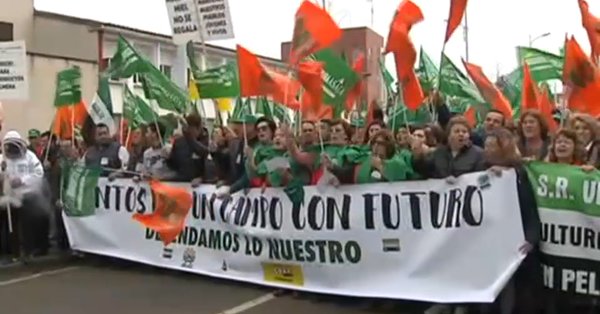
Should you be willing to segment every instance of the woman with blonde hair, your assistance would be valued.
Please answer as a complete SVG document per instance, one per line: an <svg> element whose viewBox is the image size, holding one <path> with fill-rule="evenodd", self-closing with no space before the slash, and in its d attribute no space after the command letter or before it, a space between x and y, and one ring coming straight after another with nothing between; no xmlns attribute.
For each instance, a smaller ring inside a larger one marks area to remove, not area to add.
<svg viewBox="0 0 600 314"><path fill-rule="evenodd" d="M600 148L600 123L590 115L578 113L573 115L569 122L569 129L574 131L585 152L585 158L587 163L596 167L600 166L600 160L599 156Z"/></svg>

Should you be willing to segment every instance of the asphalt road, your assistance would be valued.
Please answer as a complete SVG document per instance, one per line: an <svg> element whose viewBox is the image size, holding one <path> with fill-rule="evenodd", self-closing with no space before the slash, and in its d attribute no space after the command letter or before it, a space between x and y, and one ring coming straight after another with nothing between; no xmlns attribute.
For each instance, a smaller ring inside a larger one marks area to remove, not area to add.
<svg viewBox="0 0 600 314"><path fill-rule="evenodd" d="M308 313L323 314L377 314L388 313L403 314L422 313L424 306L383 300L371 300L310 294L298 294L282 291L276 291L270 288L215 279L194 275L158 269L114 260L87 258L83 260L18 267L9 269L0 269L0 313L15 314L103 314L109 313L146 314L172 313L177 314L304 314Z"/></svg>

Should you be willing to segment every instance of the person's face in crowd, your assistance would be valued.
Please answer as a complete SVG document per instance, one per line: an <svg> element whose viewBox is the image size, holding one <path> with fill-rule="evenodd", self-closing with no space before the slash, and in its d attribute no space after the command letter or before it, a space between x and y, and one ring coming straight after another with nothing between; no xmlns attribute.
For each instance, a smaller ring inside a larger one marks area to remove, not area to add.
<svg viewBox="0 0 600 314"><path fill-rule="evenodd" d="M380 130L381 132L381 126L377 124L376 124L369 126L368 134L370 141Z"/></svg>
<svg viewBox="0 0 600 314"><path fill-rule="evenodd" d="M98 145L107 145L111 143L112 139L108 128L106 127L97 127L96 129L95 136L95 140Z"/></svg>
<svg viewBox="0 0 600 314"><path fill-rule="evenodd" d="M32 137L28 138L30 145L35 148L39 146L39 137Z"/></svg>
<svg viewBox="0 0 600 314"><path fill-rule="evenodd" d="M448 138L448 142L451 148L456 149L460 149L468 144L470 136L469 135L469 129L465 125L459 124L454 124L450 130L450 133Z"/></svg>
<svg viewBox="0 0 600 314"><path fill-rule="evenodd" d="M593 140L593 136L592 131L586 123L580 120L576 120L574 124L574 130L576 134L579 141L585 146L586 146Z"/></svg>
<svg viewBox="0 0 600 314"><path fill-rule="evenodd" d="M348 139L344 128L342 124L336 124L331 127L331 130L330 143L334 145L344 145L348 143Z"/></svg>
<svg viewBox="0 0 600 314"><path fill-rule="evenodd" d="M250 123L246 123L241 127L245 127L246 131L246 136L247 134L248 139L252 139L256 137L257 135L257 131L254 124Z"/></svg>
<svg viewBox="0 0 600 314"><path fill-rule="evenodd" d="M21 157L23 153L22 154L23 149L18 145L14 143L6 143L4 146L4 154L7 158L12 159Z"/></svg>
<svg viewBox="0 0 600 314"><path fill-rule="evenodd" d="M522 131L525 138L530 139L540 138L541 136L541 130L539 122L536 118L530 115L528 115L523 119L522 126Z"/></svg>
<svg viewBox="0 0 600 314"><path fill-rule="evenodd" d="M416 141L417 143L417 144L421 145L425 144L426 140L426 137L425 130L421 129L418 129L414 131L412 135L413 137L413 141Z"/></svg>
<svg viewBox="0 0 600 314"><path fill-rule="evenodd" d="M484 147L484 153L486 157L488 160L497 158L501 152L501 150L499 142L497 138L493 136L489 136L485 138Z"/></svg>
<svg viewBox="0 0 600 314"><path fill-rule="evenodd" d="M187 135L194 139L198 139L201 134L201 126L187 126L186 131Z"/></svg>
<svg viewBox="0 0 600 314"><path fill-rule="evenodd" d="M43 147L47 147L49 140L49 136L47 135L39 137L38 146Z"/></svg>
<svg viewBox="0 0 600 314"><path fill-rule="evenodd" d="M284 131L278 128L275 132L274 136L273 141L274 148L280 150L284 150L286 146L285 137Z"/></svg>
<svg viewBox="0 0 600 314"><path fill-rule="evenodd" d="M272 141L273 137L273 133L268 123L263 121L258 124L257 127L258 140L262 143L269 143Z"/></svg>
<svg viewBox="0 0 600 314"><path fill-rule="evenodd" d="M436 139L434 135L433 137L433 131L431 127L426 127L424 130L425 136L426 134L426 144L431 147L436 147L437 145L438 144ZM427 141L428 139L429 141L428 143Z"/></svg>
<svg viewBox="0 0 600 314"><path fill-rule="evenodd" d="M372 144L371 148L372 154L373 156L378 157L382 159L386 159L386 144L385 140L381 137L376 137L372 138Z"/></svg>
<svg viewBox="0 0 600 314"><path fill-rule="evenodd" d="M396 141L399 146L407 146L409 142L409 138L410 134L408 129L403 127L401 128L400 128L396 134Z"/></svg>
<svg viewBox="0 0 600 314"><path fill-rule="evenodd" d="M554 153L558 161L559 160L571 160L574 154L575 150L575 145L574 141L567 137L563 135L559 135L555 140L553 150L554 148Z"/></svg>
<svg viewBox="0 0 600 314"><path fill-rule="evenodd" d="M503 124L504 118L502 114L497 112L490 112L485 116L484 127L485 131L489 132L493 130L502 126Z"/></svg>
<svg viewBox="0 0 600 314"><path fill-rule="evenodd" d="M319 122L319 130L323 141L327 142L330 140L331 132L331 127L329 123L321 122Z"/></svg>
<svg viewBox="0 0 600 314"><path fill-rule="evenodd" d="M315 143L316 142L315 137L316 139L316 131L315 124L311 123L303 123L301 129L301 138L300 138L303 145L311 145Z"/></svg>
<svg viewBox="0 0 600 314"><path fill-rule="evenodd" d="M217 146L221 146L225 145L226 141L225 135L222 128L221 128L218 127L213 129L213 140Z"/></svg>
<svg viewBox="0 0 600 314"><path fill-rule="evenodd" d="M141 143L143 138L142 131L141 129L135 129L137 130L133 130L131 134L131 138L130 140L133 145L137 145ZM146 137L147 139L147 135L146 133ZM150 131L146 132L149 133Z"/></svg>
<svg viewBox="0 0 600 314"><path fill-rule="evenodd" d="M152 144L150 145L155 145L155 144L160 142L160 137L159 139L158 133L151 129L148 129L145 135L147 143Z"/></svg>

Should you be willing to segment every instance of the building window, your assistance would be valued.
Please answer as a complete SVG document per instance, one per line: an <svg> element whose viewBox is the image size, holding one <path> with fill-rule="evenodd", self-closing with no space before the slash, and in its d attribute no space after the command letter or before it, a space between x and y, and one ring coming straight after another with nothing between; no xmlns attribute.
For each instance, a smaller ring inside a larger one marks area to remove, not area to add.
<svg viewBox="0 0 600 314"><path fill-rule="evenodd" d="M11 23L4 22L0 22L0 41L13 41L13 24Z"/></svg>
<svg viewBox="0 0 600 314"><path fill-rule="evenodd" d="M171 78L172 67L169 65L167 65L161 64L159 68L160 68L160 70L166 77Z"/></svg>
<svg viewBox="0 0 600 314"><path fill-rule="evenodd" d="M111 64L111 58L104 58L101 60L101 64L99 65L101 73L102 72L103 72L109 68ZM117 77L114 77L112 76L108 79L111 81L118 81L121 80Z"/></svg>
<svg viewBox="0 0 600 314"><path fill-rule="evenodd" d="M136 84L142 84L142 80L140 75L139 73L135 73L133 76L133 83Z"/></svg>

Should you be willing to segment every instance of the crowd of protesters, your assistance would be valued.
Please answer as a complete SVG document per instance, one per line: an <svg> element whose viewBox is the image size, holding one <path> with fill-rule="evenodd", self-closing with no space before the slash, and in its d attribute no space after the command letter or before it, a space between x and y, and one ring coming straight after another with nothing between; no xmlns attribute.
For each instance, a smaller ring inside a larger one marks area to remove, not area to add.
<svg viewBox="0 0 600 314"><path fill-rule="evenodd" d="M125 176L138 180L153 178L164 181L189 182L194 187L204 184L217 184L220 198L248 188L284 187L296 180L307 186L317 184L325 177L333 185L431 179L444 179L452 184L458 176L468 173L489 170L492 175L500 175L504 169L516 169L519 199L526 241L520 249L529 255L494 305L434 305L427 313L588 313L595 305L564 298L544 297L541 269L537 248L540 240L540 223L534 194L523 166L529 159L580 166L583 171L592 171L600 165L600 125L596 119L582 113L559 118L562 127L553 133L549 131L548 123L538 111L524 111L515 123L499 111L490 109L480 127L473 129L464 116L452 114L439 95L432 102L437 121L421 125L405 123L396 126L386 125L383 112L375 111L369 121L336 119L316 121L302 121L298 126L278 123L268 117L244 116L229 120L226 126L215 127L209 134L200 115L185 116L181 130L170 136L161 122L152 123L131 134L125 148L106 125L92 125L80 140L59 141L48 133L30 130L27 147L24 139L4 140L3 173L11 174L6 165L12 145L28 148L37 159L29 161L32 169L42 165L47 187L44 191L53 207L38 209L45 214L24 214L18 211L12 217L18 236L25 240L14 242L7 228L7 211L0 211L0 256L33 256L47 254L50 244L67 251L68 243L60 215L59 187L61 160L79 161L87 166L101 166L109 179ZM273 159L287 160L288 166L273 167ZM25 180L12 181L8 184L13 188L26 184ZM24 203L21 207L32 206Z"/></svg>

